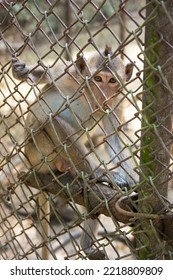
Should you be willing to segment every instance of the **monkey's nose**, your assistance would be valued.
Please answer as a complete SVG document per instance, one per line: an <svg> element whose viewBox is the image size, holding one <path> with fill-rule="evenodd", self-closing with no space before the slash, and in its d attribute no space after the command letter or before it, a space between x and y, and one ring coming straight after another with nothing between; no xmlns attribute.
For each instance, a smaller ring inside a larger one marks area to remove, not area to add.
<svg viewBox="0 0 173 280"><path fill-rule="evenodd" d="M108 98L109 99L104 99L102 103L102 106L104 110L109 109L110 105L110 99Z"/></svg>

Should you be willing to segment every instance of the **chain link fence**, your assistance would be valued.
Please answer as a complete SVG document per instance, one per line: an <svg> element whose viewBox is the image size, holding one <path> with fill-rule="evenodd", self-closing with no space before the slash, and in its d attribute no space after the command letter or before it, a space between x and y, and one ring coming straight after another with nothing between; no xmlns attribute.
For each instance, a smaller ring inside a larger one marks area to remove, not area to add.
<svg viewBox="0 0 173 280"><path fill-rule="evenodd" d="M0 259L166 259L172 259L173 244L172 207L172 102L173 86L172 82L173 14L173 5L171 0L164 1L154 0L147 1L117 0L64 1L52 0L39 1L35 0L15 1L0 1L0 163Z"/></svg>

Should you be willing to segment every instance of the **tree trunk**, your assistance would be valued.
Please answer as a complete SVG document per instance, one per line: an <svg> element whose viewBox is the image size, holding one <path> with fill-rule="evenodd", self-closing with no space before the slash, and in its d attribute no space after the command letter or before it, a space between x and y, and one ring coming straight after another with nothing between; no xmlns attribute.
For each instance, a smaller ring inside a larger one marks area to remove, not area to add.
<svg viewBox="0 0 173 280"><path fill-rule="evenodd" d="M155 1L147 0L146 17L145 53L144 62L144 82L142 118L141 141L141 160L140 165L141 169L139 195L139 212L161 214L165 207L166 203L163 197L167 197L169 178L170 149L171 141L171 130L172 124L171 117L172 113L173 81L173 28L173 0L161 1ZM161 232L163 232L163 221L159 219L154 220L144 219L138 221L138 226L135 231L135 235L137 239L137 246L139 251L138 255L139 259L160 259L165 258L166 253L165 246Z"/></svg>

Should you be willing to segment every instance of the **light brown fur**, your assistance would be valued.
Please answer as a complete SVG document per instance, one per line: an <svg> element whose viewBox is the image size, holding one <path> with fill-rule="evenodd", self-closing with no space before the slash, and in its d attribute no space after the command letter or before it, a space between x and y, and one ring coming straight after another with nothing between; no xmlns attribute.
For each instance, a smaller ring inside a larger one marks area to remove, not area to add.
<svg viewBox="0 0 173 280"><path fill-rule="evenodd" d="M86 61L84 57L78 56L76 62L72 63L65 62L65 63L59 61L53 68L44 69L40 66L36 68L28 67L23 63L14 58L12 61L12 69L14 77L20 80L30 80L30 82L39 84L41 83L45 84L39 97L29 106L26 120L25 135L26 139L25 154L29 162L30 168L36 168L37 172L46 173L51 171L49 170L64 172L68 171L74 176L82 172L88 175L88 177L100 177L102 181L113 182L115 187L131 187L135 181L130 175L132 168L127 164L123 160L126 155L122 154L123 149L118 135L116 129L118 125L118 117L121 117L122 112L122 89L125 83L130 79L133 68L132 64L125 66L119 57L112 58L113 54L110 47L106 47L102 54L95 53ZM114 164L115 170L110 172L108 177L103 176L104 169L99 165L103 161L103 157L99 161L99 156L93 147L92 137L96 135L96 129L100 129L103 135L102 140L102 145L104 145L109 155L110 161ZM104 258L104 254L99 250L95 250L92 245L92 236L97 224L96 221L90 220L85 223L85 230L81 244L83 249L90 258ZM85 145L88 136L89 148ZM120 161L122 166L117 166Z"/></svg>

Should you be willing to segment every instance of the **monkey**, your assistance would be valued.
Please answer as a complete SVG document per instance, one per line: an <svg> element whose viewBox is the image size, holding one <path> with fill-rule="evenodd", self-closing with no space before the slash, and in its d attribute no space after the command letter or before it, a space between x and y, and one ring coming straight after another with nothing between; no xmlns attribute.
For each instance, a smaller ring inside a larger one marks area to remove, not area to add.
<svg viewBox="0 0 173 280"><path fill-rule="evenodd" d="M131 187L136 183L131 173L132 169L125 161L122 152L122 146L117 129L119 122L118 116L121 116L121 109L122 91L124 84L130 80L133 70L133 63L125 65L119 56L114 57L111 48L106 46L104 51L100 53L96 52L87 59L82 55L77 54L77 60L70 62L58 60L57 64L50 67L26 67L25 63L21 62L16 58L12 58L12 71L15 78L22 81L29 81L35 86L44 84L40 94L33 103L29 106L25 126L25 135L26 143L24 152L30 167L36 168L38 172L45 174L48 172L56 170L63 173L68 171L75 176L80 175L80 172L86 173L90 177L97 178L107 182L112 182L120 188L127 187ZM89 133L94 133L96 126L102 131L105 139L103 143L110 157L110 162L114 163L115 169L110 172L103 179L104 168L100 166L101 160L91 147L93 143ZM92 219L83 227L87 228L83 235L81 245L87 255L92 255L93 250L91 232L95 230L96 224ZM86 135L89 138L90 148L85 145Z"/></svg>

